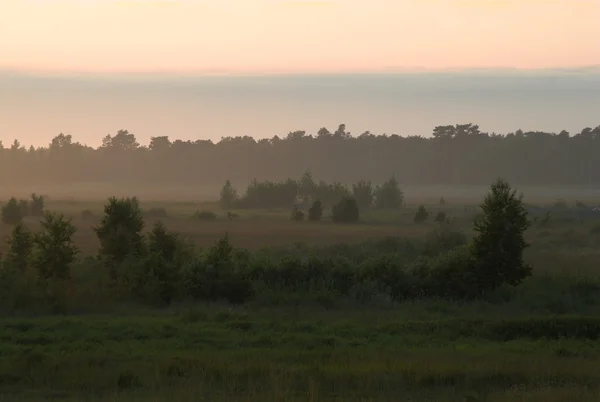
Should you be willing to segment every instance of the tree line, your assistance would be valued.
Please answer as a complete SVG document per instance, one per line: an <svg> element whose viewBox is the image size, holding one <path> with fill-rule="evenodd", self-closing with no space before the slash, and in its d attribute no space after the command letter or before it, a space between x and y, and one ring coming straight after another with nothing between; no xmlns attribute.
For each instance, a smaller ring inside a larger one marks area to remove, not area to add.
<svg viewBox="0 0 600 402"><path fill-rule="evenodd" d="M141 146L133 133L123 130L104 138L100 147L94 148L76 142L71 135L58 134L47 147L23 147L17 139L10 145L0 144L0 183L4 185L46 183L55 184L95 182L160 185L185 184L220 185L228 179L235 183L247 183L257 177L272 181L284 180L289 177L298 177L308 169L327 182L349 183L373 177L381 181L393 174L402 185L483 185L501 176L519 185L600 185L600 126L583 128L578 134L564 131L556 133L520 130L504 134L482 132L476 124L460 124L434 127L431 137L389 134L375 135L368 131L358 135L348 132L342 123L334 132L322 127L314 136L303 131L290 131L287 135L258 140L248 136L226 137L215 143L209 140L186 141L172 140L167 136L152 137L149 146Z"/></svg>
<svg viewBox="0 0 600 402"><path fill-rule="evenodd" d="M404 202L404 194L396 177L392 176L380 185L375 185L369 180L361 180L349 186L339 182L327 183L322 180L317 182L310 171L306 171L299 180L289 179L277 182L252 180L241 195L228 179L220 191L220 204L222 208L227 209L290 208L305 209L317 201L325 208L330 208L345 198L352 198L360 210L379 209L395 210L400 208Z"/></svg>

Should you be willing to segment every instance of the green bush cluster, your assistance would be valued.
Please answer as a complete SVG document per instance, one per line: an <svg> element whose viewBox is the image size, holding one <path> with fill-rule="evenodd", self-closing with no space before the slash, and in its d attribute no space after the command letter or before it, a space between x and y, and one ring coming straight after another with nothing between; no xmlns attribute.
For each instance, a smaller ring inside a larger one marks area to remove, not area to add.
<svg viewBox="0 0 600 402"><path fill-rule="evenodd" d="M9 225L15 225L21 222L23 218L29 216L40 217L44 215L44 196L39 196L34 193L30 196L30 200L18 200L14 197L11 197L6 204L2 208L1 214L2 222Z"/></svg>
<svg viewBox="0 0 600 402"><path fill-rule="evenodd" d="M310 172L305 172L303 176L298 180L289 179L278 182L267 181L261 182L254 180L248 185L243 195L239 196L237 191L229 180L223 185L220 195L220 204L224 209L237 208L287 208L297 201L299 195L302 199L301 204L317 199L325 206L332 207L344 199L350 197L356 200L358 207L364 210L373 208L387 210L399 209L404 204L404 194L396 178L392 176L379 186L375 186L369 181L362 180L349 187L339 182L329 183L322 181L316 182Z"/></svg>

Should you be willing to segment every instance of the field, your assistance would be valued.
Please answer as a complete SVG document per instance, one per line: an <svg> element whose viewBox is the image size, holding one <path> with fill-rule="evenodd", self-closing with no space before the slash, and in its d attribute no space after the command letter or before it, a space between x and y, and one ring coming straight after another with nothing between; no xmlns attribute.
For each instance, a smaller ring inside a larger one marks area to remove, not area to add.
<svg viewBox="0 0 600 402"><path fill-rule="evenodd" d="M600 269L600 218L565 213L544 224L534 223L525 236L531 244L524 258L533 265L533 275L517 288L503 288L488 300L463 302L434 299L392 300L379 291L363 287L353 295L369 293L369 297L346 298L317 287L272 290L263 287L252 301L239 305L179 300L166 307L155 307L117 298L98 286L96 267L83 260L72 268L78 290L64 315L19 311L3 317L0 332L0 401L333 401L600 401ZM304 254L311 250L322 256L340 254L335 246L344 243L371 252L365 242L392 237L425 242L439 225L431 220L441 208L452 218L452 229L470 235L478 199L441 206L433 199L412 200L400 213L365 213L358 224L342 225L329 222L292 222L287 210L242 210L230 221L215 203L141 201L148 229L157 219L201 248L211 247L226 232L234 247L270 254ZM94 255L100 246L92 227L99 223L104 201L50 200L45 208L71 216L76 227L75 242L84 257ZM419 225L412 221L418 204L425 204L430 213L429 221ZM217 212L217 220L205 221L193 217L198 210ZM34 218L28 217L25 223L34 230L39 226ZM11 227L1 225L0 236L8 236ZM82 210L92 211L84 220Z"/></svg>

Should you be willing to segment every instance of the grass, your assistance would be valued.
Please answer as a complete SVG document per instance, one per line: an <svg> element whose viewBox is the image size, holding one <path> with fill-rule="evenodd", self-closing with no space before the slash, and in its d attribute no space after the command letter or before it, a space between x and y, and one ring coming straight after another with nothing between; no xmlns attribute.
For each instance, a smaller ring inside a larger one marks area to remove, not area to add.
<svg viewBox="0 0 600 402"><path fill-rule="evenodd" d="M90 397L107 400L166 400L174 395L185 400L357 400L396 400L409 396L418 400L506 400L518 393L540 400L552 390L563 395L591 400L598 395L600 353L592 340L572 335L557 339L557 334L526 336L522 324L539 328L549 321L537 318L490 321L457 319L428 321L399 321L390 314L366 318L347 312L344 318L339 311L308 320L301 316L261 313L232 313L225 311L193 310L177 315L122 317L77 317L4 320L2 327L0 377L3 398L43 398L60 396L64 400L86 400ZM499 343L497 333L506 332L506 328L520 328L511 339ZM564 328L581 325L578 318L564 318ZM600 331L600 319L586 319L587 323Z"/></svg>
<svg viewBox="0 0 600 402"><path fill-rule="evenodd" d="M496 301L463 303L433 300L398 303L383 302L364 305L337 300L296 305L283 303L275 308L265 294L243 307L183 302L161 309L108 301L102 290L87 287L86 271L73 270L83 285L73 303L78 306L106 303L96 309L85 307L67 316L29 316L3 317L0 323L0 401L245 401L600 401L600 350L597 346L600 329L600 294L594 284L600 276L600 238L592 230L598 222L556 220L545 226L536 225L526 234L532 245L525 256L534 266L534 276ZM288 210L238 211L240 219L228 220L215 204L191 202L142 202L143 210L164 208L168 214L162 220L169 229L180 233L202 248L210 246L227 231L234 246L255 249L305 243L310 245L353 244L387 236L424 239L436 225L430 222L419 226L411 221L417 204L395 214L370 213L363 216L360 224L339 226L330 222L291 222ZM74 239L84 254L96 253L99 244L92 229L102 214L102 201L49 201L46 208L72 216L78 231ZM469 234L475 206L447 208L457 219L453 225ZM192 218L196 211L212 211L218 214L216 221L203 221ZM89 209L94 216L86 220L80 218L83 209ZM10 228L0 224L0 236L8 236ZM36 230L35 220L28 218L27 225ZM439 206L428 205L432 217ZM147 218L148 228L157 218ZM303 295L274 295L283 298Z"/></svg>

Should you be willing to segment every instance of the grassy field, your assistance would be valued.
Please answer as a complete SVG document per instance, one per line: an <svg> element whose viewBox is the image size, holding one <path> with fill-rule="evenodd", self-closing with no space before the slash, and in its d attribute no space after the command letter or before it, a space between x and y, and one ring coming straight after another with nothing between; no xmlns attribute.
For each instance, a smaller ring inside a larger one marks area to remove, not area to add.
<svg viewBox="0 0 600 402"><path fill-rule="evenodd" d="M266 294L257 295L257 301L239 306L182 301L161 309L99 298L97 309L77 310L63 316L20 314L2 318L0 325L0 401L422 401L600 401L600 234L595 233L599 220L556 219L545 225L534 225L526 235L531 245L525 258L534 265L534 275L519 287L498 295L498 300L459 303L442 300L420 300L397 303L379 299L367 304L314 297L313 303L271 305ZM430 223L414 224L415 202L396 214L365 214L358 225L337 225L330 222L291 222L288 210L238 211L239 218L229 221L215 204L187 202L142 202L142 209L165 208L167 217L147 217L147 228L159 219L200 247L210 247L227 231L234 246L251 249L333 245L343 243L355 244L387 236L424 240L437 225L431 221L440 206L430 203ZM47 202L47 209L70 215L78 229L75 240L85 256L96 253L99 244L92 229L102 214L103 201L54 201ZM443 207L453 219L452 227L470 235L476 203ZM94 305L97 296L92 288L80 292L74 304ZM202 221L192 218L197 210L210 210L219 214L216 221ZM83 283L89 272L80 264L73 273ZM81 210L92 210L92 219L82 219ZM10 227L0 226L0 237L8 236ZM36 219L27 218L28 227L36 229Z"/></svg>

